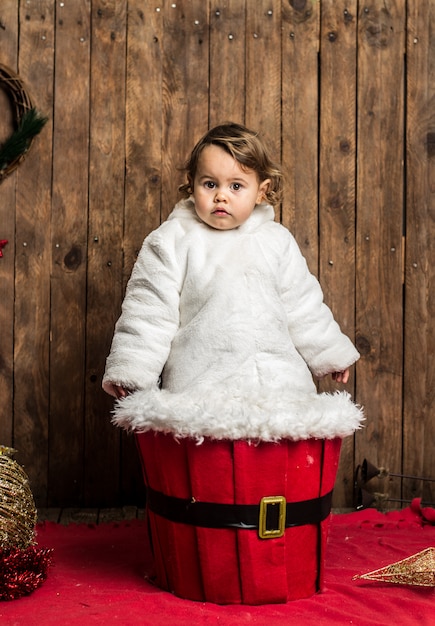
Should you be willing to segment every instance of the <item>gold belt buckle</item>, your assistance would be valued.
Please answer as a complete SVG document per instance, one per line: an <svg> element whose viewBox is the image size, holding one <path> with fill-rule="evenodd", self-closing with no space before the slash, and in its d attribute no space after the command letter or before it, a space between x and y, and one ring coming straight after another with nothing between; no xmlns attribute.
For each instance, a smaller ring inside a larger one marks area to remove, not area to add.
<svg viewBox="0 0 435 626"><path fill-rule="evenodd" d="M260 502L259 519L259 530L258 528L259 537L263 539L278 538L283 536L285 531L286 515L286 499L282 496L268 496L262 498ZM268 507L275 507L279 506L277 528L269 529L267 525Z"/></svg>

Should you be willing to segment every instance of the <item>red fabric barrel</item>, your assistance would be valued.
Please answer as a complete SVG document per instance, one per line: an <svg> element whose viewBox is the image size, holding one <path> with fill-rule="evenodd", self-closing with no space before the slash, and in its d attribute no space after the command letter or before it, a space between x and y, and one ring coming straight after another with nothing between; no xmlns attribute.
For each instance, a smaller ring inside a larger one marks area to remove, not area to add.
<svg viewBox="0 0 435 626"><path fill-rule="evenodd" d="M310 596L322 589L324 556L329 516L322 521L286 528L282 537L260 538L257 530L236 528L208 528L172 520L147 508L155 564L155 583L182 598L224 604L238 603L251 604L281 603ZM324 440L314 439L295 441L285 439L276 443L205 439L201 444L190 438L176 439L171 435L151 431L137 434L146 487L160 494L207 503L257 505L264 496L284 496L289 504L323 497L333 489L339 458L341 439Z"/></svg>

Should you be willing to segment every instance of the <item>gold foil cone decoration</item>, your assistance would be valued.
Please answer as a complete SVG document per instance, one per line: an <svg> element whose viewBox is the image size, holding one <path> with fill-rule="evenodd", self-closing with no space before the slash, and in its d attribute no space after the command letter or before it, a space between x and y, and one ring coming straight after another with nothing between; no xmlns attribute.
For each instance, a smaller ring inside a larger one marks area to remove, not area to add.
<svg viewBox="0 0 435 626"><path fill-rule="evenodd" d="M37 519L37 512L27 476L23 469L12 457L15 450L0 445L0 549L14 548L25 549L34 542L34 531Z"/></svg>
<svg viewBox="0 0 435 626"><path fill-rule="evenodd" d="M414 586L435 587L435 547L430 547L422 551L404 559L391 564L387 566L362 575L355 575L352 580L360 579Z"/></svg>

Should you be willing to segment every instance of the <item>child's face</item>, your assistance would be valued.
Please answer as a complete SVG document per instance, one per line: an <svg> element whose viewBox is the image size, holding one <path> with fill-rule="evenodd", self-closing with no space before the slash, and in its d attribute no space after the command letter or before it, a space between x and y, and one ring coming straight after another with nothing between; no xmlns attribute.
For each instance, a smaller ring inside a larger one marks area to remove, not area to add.
<svg viewBox="0 0 435 626"><path fill-rule="evenodd" d="M226 230L238 227L248 219L257 204L261 202L271 180L259 181L257 173L253 170L244 170L236 160L221 147L214 145L208 145L202 151L198 161L198 165L193 185L193 191L196 213L201 220L215 229Z"/></svg>

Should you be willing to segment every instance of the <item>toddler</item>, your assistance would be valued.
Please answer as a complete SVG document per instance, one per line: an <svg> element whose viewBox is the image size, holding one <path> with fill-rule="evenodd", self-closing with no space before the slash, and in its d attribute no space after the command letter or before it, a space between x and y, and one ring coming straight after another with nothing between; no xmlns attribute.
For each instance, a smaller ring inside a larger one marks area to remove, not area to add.
<svg viewBox="0 0 435 626"><path fill-rule="evenodd" d="M114 423L136 432L151 430L172 433L177 437L205 437L273 441L285 437L295 439L344 437L359 428L363 413L344 391L318 394L313 378L331 374L336 381L346 383L349 377L349 367L360 357L353 344L341 331L323 300L322 290L316 278L311 274L295 240L286 228L274 221L274 207L281 199L282 175L257 133L235 123L226 123L209 130L195 146L185 167L187 182L179 188L185 197L175 207L165 222L145 239L128 284L120 318L117 322L103 380L103 388L117 399Z"/></svg>

